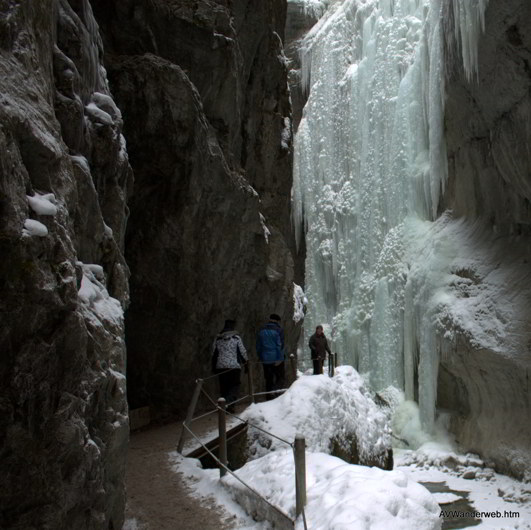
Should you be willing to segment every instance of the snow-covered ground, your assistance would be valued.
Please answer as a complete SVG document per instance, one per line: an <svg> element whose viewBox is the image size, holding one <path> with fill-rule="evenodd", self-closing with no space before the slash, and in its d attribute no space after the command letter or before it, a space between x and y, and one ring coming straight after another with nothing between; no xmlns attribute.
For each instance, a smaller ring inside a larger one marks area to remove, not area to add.
<svg viewBox="0 0 531 530"><path fill-rule="evenodd" d="M474 528L519 529L531 529L531 484L526 484L495 472L489 468L475 455L464 455L456 453L443 444L429 442L415 451L395 450L395 469L403 472L412 480L420 482L445 482L452 491L468 493L468 502L474 512L485 512L477 517L481 519L481 523ZM445 511L458 510L448 502L457 499L449 498L448 494L435 494L434 496Z"/></svg>
<svg viewBox="0 0 531 530"><path fill-rule="evenodd" d="M339 431L345 421L360 434L365 427L367 439L376 436L379 429L386 428L385 422L375 422L376 411L365 400L371 400L362 379L351 367L341 367L337 376L331 379L325 376L303 376L282 396L269 402L250 407L245 414L247 419L280 436L291 439L296 431L302 432L308 440L306 453L307 503L305 510L308 528L314 530L367 529L440 529L443 521L442 510L484 512L478 528L531 530L531 486L493 472L475 455L462 455L457 452L449 436L439 427L438 442L421 432L417 406L408 402L401 402L389 392L386 396L396 408L393 429L416 450L395 449L395 469L391 471L353 465L327 454L329 434ZM229 474L220 482L218 469L202 469L199 462L172 452L169 456L173 469L183 474L194 495L213 498L227 513L227 520L233 528L269 529L270 523L254 521L236 500L247 506L249 512L254 512L253 497L246 494L246 488ZM271 443L268 453L262 443L250 462L236 472L238 476L290 517L295 515L295 483L292 449L276 441ZM441 491L431 494L421 483L444 483ZM352 413L349 406L357 400L362 412ZM330 414L324 403L335 410L341 410L342 414ZM300 516L295 528L304 528ZM322 409L316 405L316 400L323 403ZM461 499L468 494L467 505Z"/></svg>

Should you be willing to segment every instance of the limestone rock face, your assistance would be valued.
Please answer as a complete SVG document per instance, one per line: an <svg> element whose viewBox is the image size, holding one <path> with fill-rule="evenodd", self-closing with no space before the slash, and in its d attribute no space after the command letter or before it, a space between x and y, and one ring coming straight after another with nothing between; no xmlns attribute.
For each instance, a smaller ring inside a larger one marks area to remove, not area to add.
<svg viewBox="0 0 531 530"><path fill-rule="evenodd" d="M500 348L479 348L463 334L452 346L444 345L440 371L438 405L453 411L452 427L462 445L492 460L501 469L521 477L531 475L531 395L529 391L529 376L531 368L531 292L530 288L531 182L531 131L529 124L531 113L531 5L526 0L509 0L505 2L490 2L486 12L486 27L478 46L478 77L468 80L459 66L448 65L446 113L446 134L449 164L449 185L443 206L477 227L478 250L489 256L490 273L481 278L472 278L472 282L480 289L486 276L506 278L498 300L498 318L492 322L491 334ZM503 298L511 306L515 316L509 321L504 320Z"/></svg>
<svg viewBox="0 0 531 530"><path fill-rule="evenodd" d="M85 0L40 0L36 2L0 2L0 312L0 388L0 527L14 529L83 529L122 528L124 500L123 476L128 436L123 310L128 300L128 273L122 253L127 210L125 204L132 176L121 131L122 118L110 95L101 60L102 47L90 6Z"/></svg>
<svg viewBox="0 0 531 530"><path fill-rule="evenodd" d="M316 7L312 9L309 6L304 0L288 0L287 8L286 33L285 39L286 51L286 55L289 60L289 81L292 99L293 115L293 126L295 133L302 116L302 112L308 96L302 83L301 60L300 56L301 50L301 41L308 32L318 20L319 16L324 12L324 8L320 9Z"/></svg>
<svg viewBox="0 0 531 530"><path fill-rule="evenodd" d="M131 212L126 235L126 258L131 271L131 305L126 317L128 356L128 391L131 407L150 405L154 416L182 414L188 406L196 378L210 375L211 345L226 318L235 318L245 344L252 352L257 330L273 311L283 316L287 337L291 338L286 351L294 351L297 330L293 321L293 261L290 245L290 199L292 154L291 115L286 64L282 49L285 3L281 1L221 0L168 1L96 0L92 3L104 37L106 66L114 95L124 115L124 131L135 176L135 190L130 203Z"/></svg>

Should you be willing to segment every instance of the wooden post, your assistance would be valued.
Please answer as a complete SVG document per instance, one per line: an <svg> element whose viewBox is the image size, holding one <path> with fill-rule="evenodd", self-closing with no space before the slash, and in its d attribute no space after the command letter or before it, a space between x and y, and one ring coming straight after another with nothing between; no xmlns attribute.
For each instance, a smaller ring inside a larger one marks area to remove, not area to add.
<svg viewBox="0 0 531 530"><path fill-rule="evenodd" d="M251 402L254 403L255 402L254 391L253 376L252 369L252 365L250 361L248 361L246 367L247 365L248 386L248 388L249 394L251 398Z"/></svg>
<svg viewBox="0 0 531 530"><path fill-rule="evenodd" d="M217 404L218 402L218 418L219 440L219 459L221 463L227 466L227 444L226 421L226 414L225 410L226 404L226 400L223 398L219 398ZM226 474L226 469L220 465L220 479Z"/></svg>
<svg viewBox="0 0 531 530"><path fill-rule="evenodd" d="M306 477L305 454L305 439L301 434L296 434L295 441L295 467L296 489L296 517L298 517L302 511L303 508L306 504Z"/></svg>
<svg viewBox="0 0 531 530"><path fill-rule="evenodd" d="M290 361L292 373L293 380L294 382L297 378L297 361L296 357L293 353L288 357L290 357Z"/></svg>
<svg viewBox="0 0 531 530"><path fill-rule="evenodd" d="M334 372L335 364L335 354L331 353L329 355L329 376L332 377L334 376L335 370Z"/></svg>
<svg viewBox="0 0 531 530"><path fill-rule="evenodd" d="M184 422L179 441L177 450L181 454L184 446L185 435L186 431L185 425L189 426L192 420L202 387L203 381L201 378L196 381L196 385L193 396L188 409L186 418Z"/></svg>

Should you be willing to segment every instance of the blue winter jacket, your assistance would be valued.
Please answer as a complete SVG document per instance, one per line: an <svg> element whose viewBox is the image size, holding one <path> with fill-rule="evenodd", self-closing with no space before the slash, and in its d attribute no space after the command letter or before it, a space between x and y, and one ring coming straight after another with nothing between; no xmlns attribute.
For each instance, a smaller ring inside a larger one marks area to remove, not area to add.
<svg viewBox="0 0 531 530"><path fill-rule="evenodd" d="M270 322L263 326L257 335L256 346L256 350L261 361L267 364L285 360L284 359L284 332L280 325L274 322Z"/></svg>

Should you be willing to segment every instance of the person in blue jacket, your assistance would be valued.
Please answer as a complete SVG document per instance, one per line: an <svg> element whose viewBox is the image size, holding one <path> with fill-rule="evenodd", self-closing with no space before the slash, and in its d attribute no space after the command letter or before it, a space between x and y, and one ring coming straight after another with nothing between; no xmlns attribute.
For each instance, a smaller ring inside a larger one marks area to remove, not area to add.
<svg viewBox="0 0 531 530"><path fill-rule="evenodd" d="M276 314L271 314L269 318L269 322L261 328L257 335L256 346L256 351L263 366L267 392L284 388L285 373L284 370L284 331L280 325L281 317ZM271 400L274 396L268 396Z"/></svg>

